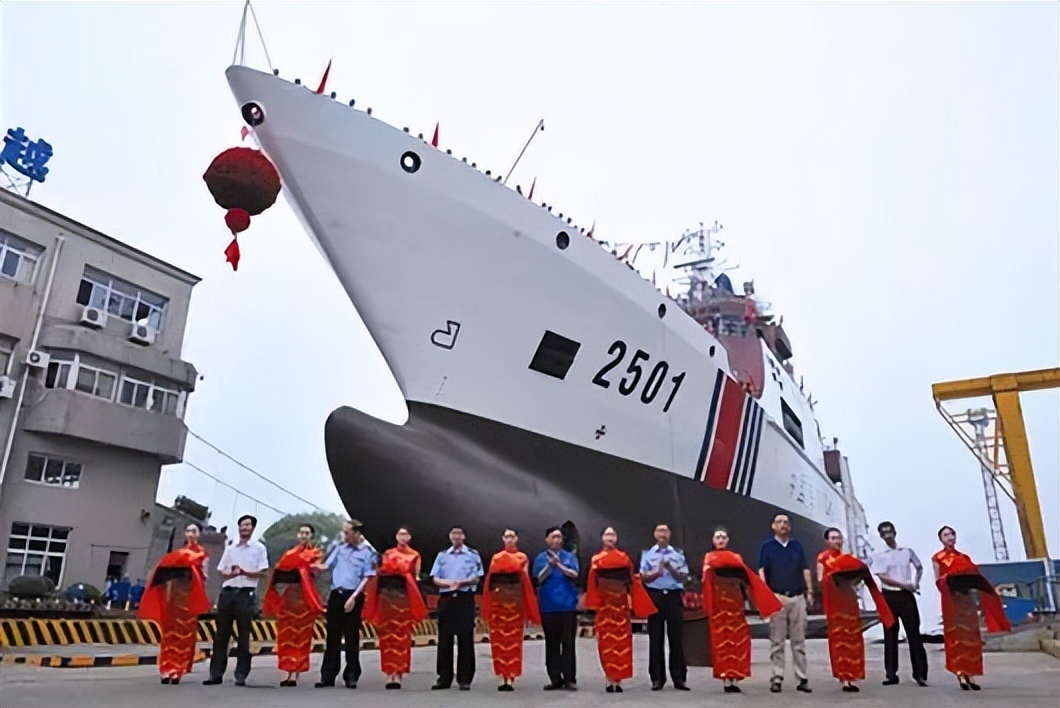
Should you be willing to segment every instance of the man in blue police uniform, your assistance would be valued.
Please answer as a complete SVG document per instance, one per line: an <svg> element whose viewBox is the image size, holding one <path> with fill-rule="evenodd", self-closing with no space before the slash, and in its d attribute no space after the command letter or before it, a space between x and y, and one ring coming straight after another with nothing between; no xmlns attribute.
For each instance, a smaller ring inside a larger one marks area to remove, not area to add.
<svg viewBox="0 0 1060 708"><path fill-rule="evenodd" d="M551 527L546 532L546 550L541 552L534 560L532 571L538 582L539 588L538 602L545 639L546 668L550 681L544 690L576 690L576 667L575 650L578 592L574 582L579 576L579 564L576 556L563 548L563 535L560 527Z"/></svg>
<svg viewBox="0 0 1060 708"><path fill-rule="evenodd" d="M453 679L453 638L457 638L457 655L456 679L460 690L469 690L475 671L474 634L475 607L474 594L484 574L482 562L478 552L464 544L466 534L462 526L453 526L449 533L451 547L437 555L430 573L432 581L439 590L438 621L439 644L437 650L437 681L432 690L450 689Z"/></svg>
<svg viewBox="0 0 1060 708"><path fill-rule="evenodd" d="M338 674L341 660L340 651L344 640L345 644L346 665L342 676L347 688L355 689L361 674L359 658L359 644L361 624L361 615L364 603L364 589L370 576L376 575L377 552L363 536L363 524L357 520L347 520L343 526L343 543L337 545L319 569L328 569L332 572L331 589L327 602L326 625L327 632L325 650L321 667L321 680L314 685L318 688L333 687Z"/></svg>
<svg viewBox="0 0 1060 708"><path fill-rule="evenodd" d="M687 691L687 668L683 652L683 588L689 574L688 565L683 552L670 545L671 531L667 524L658 524L654 531L656 546L642 552L640 563L640 575L658 611L648 618L649 648L649 673L652 691L662 690L666 680L666 665L664 651L664 635L669 645L669 672L676 689Z"/></svg>

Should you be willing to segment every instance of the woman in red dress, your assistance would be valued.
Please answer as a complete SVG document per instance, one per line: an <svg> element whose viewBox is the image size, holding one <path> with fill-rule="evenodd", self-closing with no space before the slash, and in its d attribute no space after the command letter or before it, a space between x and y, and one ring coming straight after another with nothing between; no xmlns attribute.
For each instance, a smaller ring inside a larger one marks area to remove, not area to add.
<svg viewBox="0 0 1060 708"><path fill-rule="evenodd" d="M158 665L162 684L177 685L184 674L190 671L193 663L198 630L198 616L209 611L212 605L205 591L205 565L208 555L200 544L201 528L198 523L192 522L185 527L185 546L162 557L148 579L147 587L142 598L138 613L139 619L157 621L161 632Z"/></svg>
<svg viewBox="0 0 1060 708"><path fill-rule="evenodd" d="M369 580L363 614L363 619L376 625L378 637L381 669L387 676L386 689L401 689L402 676L410 672L412 635L415 624L425 619L428 613L417 583L421 568L421 555L409 546L412 536L407 527L399 527L396 536L397 545L383 553L376 576Z"/></svg>
<svg viewBox="0 0 1060 708"><path fill-rule="evenodd" d="M658 611L641 582L628 555L617 547L618 535L612 527L606 527L601 535L602 549L591 558L585 606L596 611L594 624L600 658L607 680L606 693L622 693L621 681L633 676L633 663L631 614L642 619Z"/></svg>
<svg viewBox="0 0 1060 708"><path fill-rule="evenodd" d="M817 556L817 577L822 589L822 602L827 621L828 645L833 676L841 682L843 692L860 692L854 682L865 679L865 651L857 588L859 582L864 582L873 598L878 616L885 627L892 627L895 620L866 564L851 554L842 552L844 539L841 531L833 526L825 531L826 550Z"/></svg>
<svg viewBox="0 0 1060 708"><path fill-rule="evenodd" d="M482 617L488 624L494 672L501 680L498 691L513 691L514 680L522 674L524 627L528 622L540 625L541 621L535 596L528 569L530 559L518 549L519 534L513 529L505 529L502 538L505 548L493 556L485 580L485 589L482 601Z"/></svg>
<svg viewBox="0 0 1060 708"><path fill-rule="evenodd" d="M751 676L751 635L744 611L745 601L745 589L749 588L751 597L762 617L766 618L782 609L781 603L756 573L746 566L740 554L727 550L729 538L726 528L720 526L715 529L713 537L713 550L703 557L703 605L708 616L714 677L723 681L724 693L742 693L736 682Z"/></svg>
<svg viewBox="0 0 1060 708"><path fill-rule="evenodd" d="M309 523L298 526L297 544L283 555L270 575L262 606L263 615L277 617L277 634L276 649L279 670L287 672L287 678L279 683L281 687L296 687L299 674L309 670L314 626L324 609L314 582L314 575L321 565L322 553L313 543L315 529Z"/></svg>
<svg viewBox="0 0 1060 708"><path fill-rule="evenodd" d="M980 690L980 686L971 678L983 674L982 640L979 627L978 610L983 610L988 631L1007 631L1011 628L996 590L980 572L969 556L956 550L956 532L952 527L943 526L937 534L944 547L931 557L942 604L944 639L947 670L956 675L962 690ZM972 590L978 590L978 608L974 597Z"/></svg>

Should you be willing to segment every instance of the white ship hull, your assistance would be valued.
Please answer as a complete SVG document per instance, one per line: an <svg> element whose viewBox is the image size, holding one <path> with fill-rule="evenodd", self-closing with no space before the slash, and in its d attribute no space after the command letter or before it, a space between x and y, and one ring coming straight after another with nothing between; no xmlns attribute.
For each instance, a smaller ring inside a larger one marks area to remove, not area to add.
<svg viewBox="0 0 1060 708"><path fill-rule="evenodd" d="M812 410L791 377L770 360L764 370L773 372L758 400L744 394L732 379L723 345L653 286L575 228L468 165L393 127L308 89L244 67L230 67L227 77L240 107L252 101L264 109L265 122L255 128L256 136L280 172L290 199L376 341L409 405L443 408L613 458L621 459L798 515L817 526L845 526L845 499L824 472L823 452ZM562 378L529 368L548 332L579 345ZM780 423L781 397L802 423L803 441L799 445ZM400 164L404 154L413 152L419 168L411 173ZM569 235L569 247L556 244L560 231Z"/></svg>

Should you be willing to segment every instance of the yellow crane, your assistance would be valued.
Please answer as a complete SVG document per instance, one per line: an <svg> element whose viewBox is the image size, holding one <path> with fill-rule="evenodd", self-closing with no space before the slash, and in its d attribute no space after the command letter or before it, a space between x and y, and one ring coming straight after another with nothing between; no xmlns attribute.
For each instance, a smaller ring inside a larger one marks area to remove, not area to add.
<svg viewBox="0 0 1060 708"><path fill-rule="evenodd" d="M938 411L976 456L984 470L993 476L991 483L995 482L1015 503L1027 558L1048 558L1047 543L1019 396L1020 392L1060 388L1060 367L1033 371L1002 374L986 377L937 383L932 385L932 392ZM963 415L953 415L943 407L942 402L988 396L993 399L994 411L969 411ZM984 428L988 421L994 422L993 448L990 447ZM998 515L995 533L995 550L997 554L1001 520ZM980 427L976 435L969 435L968 425ZM1001 460L998 439L1002 442L1005 460ZM996 510L990 510L993 524ZM988 488L988 509L991 502Z"/></svg>

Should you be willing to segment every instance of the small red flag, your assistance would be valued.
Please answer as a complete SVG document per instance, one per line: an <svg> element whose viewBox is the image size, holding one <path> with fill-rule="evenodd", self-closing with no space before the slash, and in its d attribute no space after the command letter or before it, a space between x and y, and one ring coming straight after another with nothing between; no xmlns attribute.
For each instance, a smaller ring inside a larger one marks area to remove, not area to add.
<svg viewBox="0 0 1060 708"><path fill-rule="evenodd" d="M332 61L330 58L329 61L316 92L317 94L321 94L324 92L326 84L329 74L331 66Z"/></svg>
<svg viewBox="0 0 1060 708"><path fill-rule="evenodd" d="M224 252L227 261L232 265L233 271L237 271L240 258L240 251L237 240L234 237L233 239Z"/></svg>
<svg viewBox="0 0 1060 708"><path fill-rule="evenodd" d="M245 140L245 139L250 132L249 128L246 126L242 126L240 132L241 136L241 140Z"/></svg>
<svg viewBox="0 0 1060 708"><path fill-rule="evenodd" d="M535 177L532 183L530 190L529 189L528 199L532 201L533 197L534 188L536 185L536 177Z"/></svg>
<svg viewBox="0 0 1060 708"><path fill-rule="evenodd" d="M437 148L439 144L439 125L437 122L431 143L433 147Z"/></svg>

